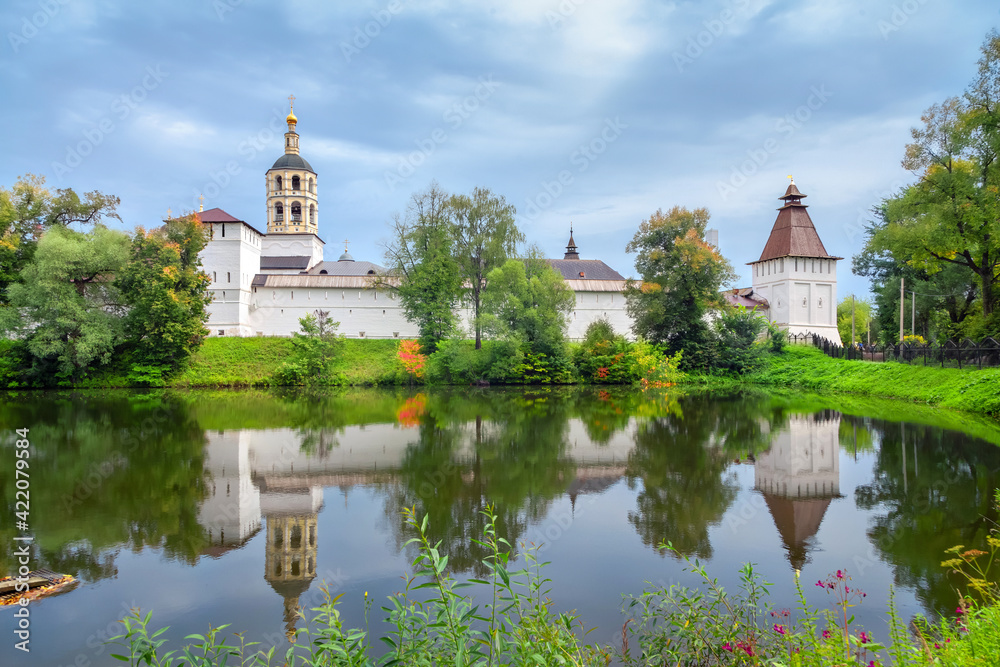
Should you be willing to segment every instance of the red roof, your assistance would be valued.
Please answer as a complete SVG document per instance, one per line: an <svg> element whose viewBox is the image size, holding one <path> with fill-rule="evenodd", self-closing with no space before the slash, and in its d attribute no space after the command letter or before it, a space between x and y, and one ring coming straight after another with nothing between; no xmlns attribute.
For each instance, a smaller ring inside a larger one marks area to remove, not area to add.
<svg viewBox="0 0 1000 667"><path fill-rule="evenodd" d="M758 262L789 256L817 258L844 259L829 254L822 243L807 211L807 206L800 201L807 195L800 193L793 182L781 198L785 203L778 211L776 220Z"/></svg>
<svg viewBox="0 0 1000 667"><path fill-rule="evenodd" d="M243 222L229 214L220 208L215 207L198 213L199 218L203 222Z"/></svg>

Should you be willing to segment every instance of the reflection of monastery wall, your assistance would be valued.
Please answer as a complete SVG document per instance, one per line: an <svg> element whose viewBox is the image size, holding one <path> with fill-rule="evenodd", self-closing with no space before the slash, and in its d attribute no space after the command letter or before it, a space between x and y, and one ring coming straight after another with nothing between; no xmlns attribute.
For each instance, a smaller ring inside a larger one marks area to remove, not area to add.
<svg viewBox="0 0 1000 667"><path fill-rule="evenodd" d="M211 478L208 482L208 495L201 505L198 520L209 532L212 545L225 545L240 544L256 532L261 526L261 507L260 492L252 481L249 457L250 431L225 431L211 434L205 447L205 469L211 472Z"/></svg>
<svg viewBox="0 0 1000 667"><path fill-rule="evenodd" d="M786 426L773 436L771 450L758 456L755 465L755 488L760 491L788 497L826 497L839 495L839 436L840 414L835 412L833 416L821 414L791 416Z"/></svg>
<svg viewBox="0 0 1000 667"><path fill-rule="evenodd" d="M407 449L418 437L417 430L393 424L347 426L343 429L311 432L307 435L296 429L239 430L207 433L205 468L210 473L209 492L199 511L199 523L210 532L212 544L228 546L244 542L261 527L261 516L313 512L322 503L322 486L367 483L400 468ZM580 466L624 466L634 442L634 423L614 434L606 445L591 441L582 420L571 420L568 427L566 455ZM474 457L475 424L471 423L465 429L462 445L456 450L455 461L472 461ZM313 454L304 453L301 446L305 437L313 439Z"/></svg>

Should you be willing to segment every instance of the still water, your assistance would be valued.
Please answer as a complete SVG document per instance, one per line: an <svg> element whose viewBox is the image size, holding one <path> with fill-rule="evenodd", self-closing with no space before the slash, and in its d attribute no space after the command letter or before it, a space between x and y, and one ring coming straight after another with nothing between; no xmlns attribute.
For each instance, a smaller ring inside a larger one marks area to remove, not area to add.
<svg viewBox="0 0 1000 667"><path fill-rule="evenodd" d="M280 650L298 622L294 609L318 604L322 582L344 596L341 608L347 625L362 625L364 592L379 603L400 588L414 554L400 509L416 505L459 579L483 575L482 553L470 540L481 535L485 504L495 503L499 533L512 543L538 544L557 611L575 610L592 631L587 641L617 643L622 628L622 593L638 594L647 584L696 584L679 559L656 548L667 539L684 555L699 558L726 587L736 587L740 565L750 560L771 583L773 604L793 608L793 572L800 569L811 603L827 606L824 591L808 584L844 568L867 594L857 620L885 640L884 608L892 584L903 618L954 610L956 581L939 566L946 547L980 545L994 515L990 499L1000 480L1000 429L976 424L975 436L934 425L933 413L903 414L904 406L848 408L827 398L756 395L702 396L617 390L551 388L539 390L355 390L327 393L237 391L10 395L0 405L0 572L16 569L14 428L30 428L30 531L34 537L32 566L75 575L79 586L30 605L31 654L16 651L12 608L0 608L0 664L54 667L114 664L101 640L120 631L118 620L132 607L153 611L153 627L170 626L171 641L224 623Z"/></svg>

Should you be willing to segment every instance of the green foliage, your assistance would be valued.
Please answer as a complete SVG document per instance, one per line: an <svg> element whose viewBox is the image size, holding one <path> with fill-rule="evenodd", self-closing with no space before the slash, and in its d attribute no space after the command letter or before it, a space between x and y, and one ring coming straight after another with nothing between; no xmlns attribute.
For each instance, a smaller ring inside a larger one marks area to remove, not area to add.
<svg viewBox="0 0 1000 667"><path fill-rule="evenodd" d="M19 178L10 190L0 187L0 305L7 303L7 288L12 284L21 281L20 273L32 261L39 239L44 232L55 226L64 227L74 223L87 224L97 224L105 217L120 219L115 211L120 199L95 191L88 193L82 198L71 189L58 189L53 193L44 187L45 177L28 174Z"/></svg>
<svg viewBox="0 0 1000 667"><path fill-rule="evenodd" d="M92 365L108 364L116 347L124 338L121 316L123 305L120 293L110 279L124 265L128 252L128 239L125 234L97 225L91 232L79 232L60 226L53 226L40 240L32 261L21 273L22 282L10 285L7 292L10 305L0 311L0 331L24 341L31 356L31 366L28 375L39 382L51 383L53 377L64 384L84 377Z"/></svg>
<svg viewBox="0 0 1000 667"><path fill-rule="evenodd" d="M515 255L517 245L525 240L515 221L515 207L507 202L503 196L494 194L488 189L476 187L471 195L454 195L447 201L446 214L450 222L454 239L454 257L458 264L462 281L467 287L466 299L472 308L476 350L481 347L482 321L482 295L488 284L488 277L493 270L502 266L507 260Z"/></svg>
<svg viewBox="0 0 1000 667"><path fill-rule="evenodd" d="M475 344L471 341L452 339L440 343L436 352L429 357L426 372L428 380L433 383L456 384L480 384L493 382L502 383L518 377L518 373L524 361L524 356L517 341L505 340L482 341L480 349L476 349Z"/></svg>
<svg viewBox="0 0 1000 667"><path fill-rule="evenodd" d="M124 320L126 338L134 359L142 365L157 365L169 369L180 367L200 345L208 332L204 325L208 318L207 307L212 298L207 290L211 279L200 269L201 263L198 254L208 242L208 230L193 216L167 221L164 226L149 232L137 227L132 240L130 258L118 273L115 283L128 307Z"/></svg>
<svg viewBox="0 0 1000 667"><path fill-rule="evenodd" d="M715 343L714 368L723 372L737 374L749 373L762 367L765 362L765 358L773 346L766 342L757 339L769 326L765 318L742 306L734 308L724 306L719 311L713 325L716 338Z"/></svg>
<svg viewBox="0 0 1000 667"><path fill-rule="evenodd" d="M513 546L498 533L495 509L487 505L481 539L470 540L483 550L483 575L470 581L485 593L477 605L471 595L463 595L449 568L449 557L429 538L427 514L420 520L414 508L404 510L404 521L415 535L405 545L417 548L402 591L387 598L381 609L392 630L381 640L388 650L375 659L367 619L372 604L364 593L365 628L344 628L337 606L344 594L331 598L328 589L310 620L302 610L298 614L307 621L283 656L284 665L450 665L491 667L495 665L606 665L616 658L623 665L783 665L800 667L839 664L879 664L888 655L900 666L997 664L1000 659L1000 611L995 605L971 610L961 605L955 622L944 619L935 625L918 618L911 637L900 619L890 595L888 645L876 642L874 634L856 626L849 610L863 601L864 593L850 585L851 577L842 569L815 583L830 595L832 608L822 611L808 604L796 573L797 610L775 609L768 603L768 585L749 563L740 570L741 584L736 592L728 592L701 565L667 543L661 545L686 563L685 569L699 577L703 588L649 586L641 595L625 597L629 618L623 626L620 650L582 643L583 625L576 615L552 611L542 567L533 548L522 545L523 568L511 572ZM132 665L206 667L227 663L230 657L241 667L272 665L276 649L262 652L238 633L234 642L221 635L227 624L185 638L193 641L179 651L167 649L166 628L150 631L151 614L135 609L122 620L123 631L106 642L124 650L111 656Z"/></svg>
<svg viewBox="0 0 1000 667"><path fill-rule="evenodd" d="M977 370L928 367L891 362L875 363L830 358L818 349L805 346L790 346L779 356L774 356L763 370L750 376L753 382L782 387L796 387L825 392L845 392L868 396L894 398L1000 417L1000 368Z"/></svg>
<svg viewBox="0 0 1000 667"><path fill-rule="evenodd" d="M344 377L333 370L333 362L343 345L343 338L335 332L340 323L329 320L329 311L318 310L299 319L301 332L293 333L291 359L283 364L274 376L274 383L280 385L331 385L344 383Z"/></svg>
<svg viewBox="0 0 1000 667"><path fill-rule="evenodd" d="M702 317L708 308L718 303L720 289L737 277L733 268L704 238L709 216L707 209L690 210L676 206L665 214L659 210L642 223L626 250L637 254L635 267L642 280L628 280L625 292L628 313L634 319L633 332L654 343L663 345L670 354L683 350L685 367L706 369L712 366L712 334Z"/></svg>
<svg viewBox="0 0 1000 667"><path fill-rule="evenodd" d="M886 307L894 298L890 290L898 290L900 277L906 279L911 289L916 283L924 333L941 338L962 335L966 318L972 315L975 303L984 317L974 325L979 333L997 334L999 321L994 319L1000 275L1000 108L996 102L1000 81L1000 36L993 30L982 46L978 74L962 98L954 97L932 106L922 116L923 127L911 129L913 142L906 147L903 165L917 175L919 180L883 202L876 210L877 219L869 229L865 250L854 259L856 267L873 279L882 342L890 342L899 331L892 332L891 319L899 316Z"/></svg>
<svg viewBox="0 0 1000 667"><path fill-rule="evenodd" d="M399 281L394 288L399 296L401 305L408 320L417 324L420 331L420 343L425 354L433 353L440 341L450 337L458 324L454 312L462 291L462 278L457 261L454 256L454 238L446 212L447 195L433 182L427 191L412 196L405 218L393 217L393 239L386 247L386 259L390 269L390 275Z"/></svg>
<svg viewBox="0 0 1000 667"><path fill-rule="evenodd" d="M487 285L482 294L482 322L484 331L496 338L508 338L522 342L529 354L546 356L555 360L565 360L567 353L565 337L568 315L575 302L575 295L567 286L561 275L534 251L524 260L511 259L487 275Z"/></svg>
<svg viewBox="0 0 1000 667"><path fill-rule="evenodd" d="M872 320L872 305L869 300L856 298L852 295L848 295L841 300L837 307L837 324L841 344L847 346L852 344L852 310L854 318L854 342L867 342L866 336Z"/></svg>

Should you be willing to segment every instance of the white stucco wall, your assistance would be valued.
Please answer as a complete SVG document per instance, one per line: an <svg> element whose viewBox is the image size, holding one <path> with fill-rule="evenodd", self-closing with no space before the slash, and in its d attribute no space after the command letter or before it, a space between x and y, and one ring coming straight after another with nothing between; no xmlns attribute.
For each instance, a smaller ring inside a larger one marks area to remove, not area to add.
<svg viewBox="0 0 1000 667"><path fill-rule="evenodd" d="M837 280L836 276L837 260L799 257L786 257L752 264L753 282L754 291L767 299L770 305L770 318L777 324L792 334L816 333L835 341L839 340L836 324Z"/></svg>

